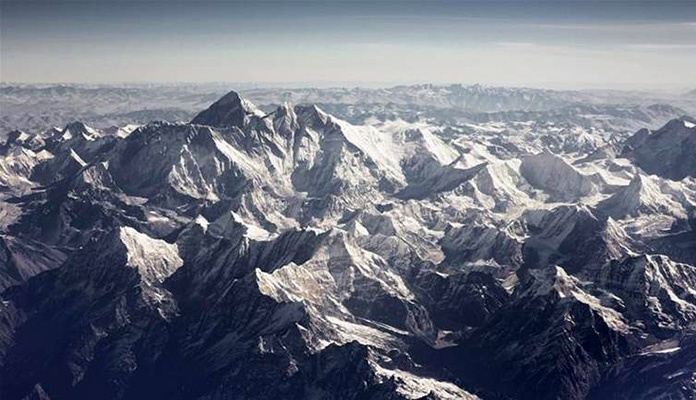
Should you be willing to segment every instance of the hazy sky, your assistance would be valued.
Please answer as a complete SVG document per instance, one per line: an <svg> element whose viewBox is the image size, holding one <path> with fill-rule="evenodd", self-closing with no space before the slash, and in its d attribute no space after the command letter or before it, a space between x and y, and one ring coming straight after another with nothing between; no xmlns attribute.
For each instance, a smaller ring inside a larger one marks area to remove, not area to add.
<svg viewBox="0 0 696 400"><path fill-rule="evenodd" d="M377 85L403 83L474 83L555 87L674 88L696 87L696 1L589 1L567 0L548 1L426 2L402 1L360 2L325 2L145 1L111 0L65 1L0 0L0 77L3 82L209 82L270 82Z"/></svg>

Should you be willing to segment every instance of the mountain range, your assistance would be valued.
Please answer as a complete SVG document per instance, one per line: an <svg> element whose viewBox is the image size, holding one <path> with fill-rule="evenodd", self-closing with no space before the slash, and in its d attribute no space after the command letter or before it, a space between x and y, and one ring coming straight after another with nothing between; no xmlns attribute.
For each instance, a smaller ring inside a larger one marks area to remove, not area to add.
<svg viewBox="0 0 696 400"><path fill-rule="evenodd" d="M543 91L424 85L367 93L349 91L342 102L307 104L306 90L288 91L258 107L237 92L229 92L185 122L133 122L106 129L71 121L63 128L9 132L0 152L0 398L6 399L249 399L689 399L696 395L696 123L683 109L667 105L623 105Z"/></svg>

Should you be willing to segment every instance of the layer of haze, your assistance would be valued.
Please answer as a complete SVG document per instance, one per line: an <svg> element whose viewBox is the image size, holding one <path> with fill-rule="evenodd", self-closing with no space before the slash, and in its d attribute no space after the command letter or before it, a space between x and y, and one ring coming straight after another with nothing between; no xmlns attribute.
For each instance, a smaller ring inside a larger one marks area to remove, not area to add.
<svg viewBox="0 0 696 400"><path fill-rule="evenodd" d="M115 1L29 1L2 0L0 14L0 80L4 82L265 82L312 85L356 85L371 86L410 83L474 83L552 87L660 88L671 89L696 88L696 1L667 2L637 1L453 2L329 2Z"/></svg>

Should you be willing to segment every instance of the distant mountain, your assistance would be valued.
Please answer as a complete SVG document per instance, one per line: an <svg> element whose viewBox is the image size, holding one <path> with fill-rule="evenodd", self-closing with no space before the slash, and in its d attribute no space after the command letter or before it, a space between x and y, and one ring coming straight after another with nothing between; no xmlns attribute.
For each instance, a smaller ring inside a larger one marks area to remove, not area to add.
<svg viewBox="0 0 696 400"><path fill-rule="evenodd" d="M696 176L696 158L692 156L696 153L696 122L693 118L683 117L669 122L661 128L655 131L641 130L627 140L623 151L624 155L635 160L636 164L647 172L676 180L680 180L687 176Z"/></svg>
<svg viewBox="0 0 696 400"><path fill-rule="evenodd" d="M98 128L104 128L131 123L145 124L154 120L164 120L172 122L187 120L196 112L225 93L220 87L205 85L194 86L180 85L135 86L43 85L12 85L2 84L0 88L0 96L3 106L0 112L0 135L17 128L31 133L41 132L53 126L63 126L72 121L79 120Z"/></svg>
<svg viewBox="0 0 696 400"><path fill-rule="evenodd" d="M607 114L620 118L622 124L628 123L628 113L633 112L650 115L656 112L644 109L652 104L681 106L683 98L627 92L567 91L475 85L442 85L422 84L378 89L356 88L336 88L295 89L246 87L241 93L265 111L270 111L284 102L315 104L331 114L352 122L361 122L370 116L399 114L402 118L413 118L424 112L427 116L450 120L464 114L480 114L475 119L486 119L485 114L515 112L504 118L532 117L534 113L543 114L533 119L550 119L558 122L579 121L589 124L588 114L604 114L591 109L596 107L608 109ZM77 119L100 129L131 123L144 124L156 120L172 122L187 121L203 108L222 96L226 92L223 84L151 84L120 86L110 85L17 85L1 84L0 92L3 107L0 113L0 135L16 129L35 134L54 126L62 126ZM642 127L655 128L639 114L629 130L634 131ZM616 126L616 122L595 118L593 123ZM685 113L672 113L658 124Z"/></svg>

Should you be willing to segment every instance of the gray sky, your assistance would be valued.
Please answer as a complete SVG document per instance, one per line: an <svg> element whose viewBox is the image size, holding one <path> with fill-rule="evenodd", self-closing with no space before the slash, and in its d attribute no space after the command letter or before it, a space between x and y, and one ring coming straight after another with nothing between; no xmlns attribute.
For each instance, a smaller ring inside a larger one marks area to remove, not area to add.
<svg viewBox="0 0 696 400"><path fill-rule="evenodd" d="M544 1L432 2L398 1L366 2L316 2L134 1L125 0L55 1L0 0L0 77L3 82L297 82L321 84L381 85L403 83L474 83L552 87L660 88L671 89L696 88L696 2L610 1L591 2L571 0Z"/></svg>

